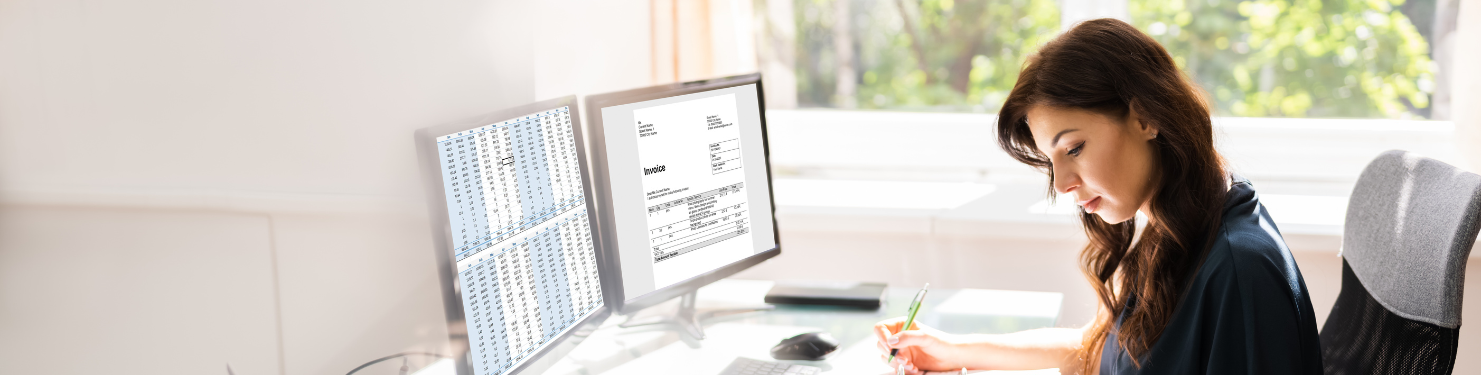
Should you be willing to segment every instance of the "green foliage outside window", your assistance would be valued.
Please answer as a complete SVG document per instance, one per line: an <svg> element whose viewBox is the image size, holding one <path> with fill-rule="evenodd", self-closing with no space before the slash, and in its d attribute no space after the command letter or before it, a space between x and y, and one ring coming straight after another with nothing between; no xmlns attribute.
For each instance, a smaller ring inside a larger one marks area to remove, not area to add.
<svg viewBox="0 0 1481 375"><path fill-rule="evenodd" d="M1402 117L1426 114L1434 80L1427 42L1397 7L1405 0L1129 0L1131 22L1163 44L1183 68L1209 95L1217 115L1297 117ZM1009 91L1026 56L1059 33L1060 14L1055 0L854 0L849 5L856 89L852 95L837 92L837 70L833 44L840 39L831 30L838 17L832 0L795 0L798 27L797 68L799 103L804 106L995 112Z"/></svg>
<svg viewBox="0 0 1481 375"><path fill-rule="evenodd" d="M1274 0L1252 1L1212 0L1133 0L1128 4L1133 24L1152 35L1172 53L1180 64L1211 96L1218 114L1240 116L1315 117L1399 117L1427 111L1433 78L1428 44L1405 15L1394 9L1405 0Z"/></svg>
<svg viewBox="0 0 1481 375"><path fill-rule="evenodd" d="M989 1L915 0L875 0L853 1L852 19L858 88L854 97L836 97L831 25L836 16L829 0L796 0L799 29L798 62L799 100L803 106L835 106L841 100L852 101L846 105L860 108L925 109L972 111L995 111L1010 90L1025 56L1059 32L1059 12L1054 0L993 0Z"/></svg>

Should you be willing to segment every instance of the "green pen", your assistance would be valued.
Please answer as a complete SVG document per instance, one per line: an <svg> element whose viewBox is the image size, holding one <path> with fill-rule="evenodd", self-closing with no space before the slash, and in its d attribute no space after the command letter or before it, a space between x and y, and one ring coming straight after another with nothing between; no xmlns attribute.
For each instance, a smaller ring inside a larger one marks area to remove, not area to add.
<svg viewBox="0 0 1481 375"><path fill-rule="evenodd" d="M908 310L907 320L901 330L902 331L909 330L915 318L922 307L929 283L926 283L920 291L914 297ZM893 362L894 359L898 352L898 348L892 348L890 352L891 353L887 363Z"/></svg>

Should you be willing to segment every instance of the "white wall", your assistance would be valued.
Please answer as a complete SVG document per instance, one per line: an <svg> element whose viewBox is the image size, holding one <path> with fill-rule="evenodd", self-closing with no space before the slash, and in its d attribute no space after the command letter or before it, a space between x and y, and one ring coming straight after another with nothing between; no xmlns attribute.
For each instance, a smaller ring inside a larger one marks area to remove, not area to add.
<svg viewBox="0 0 1481 375"><path fill-rule="evenodd" d="M548 97L638 87L648 83L647 1L566 1L538 3L505 0L355 1L320 0L209 2L153 0L106 1L8 0L0 3L0 333L0 365L8 373L223 373L228 363L239 374L339 374L375 357L406 350L445 352L446 328L411 136L414 130Z"/></svg>
<svg viewBox="0 0 1481 375"><path fill-rule="evenodd" d="M538 12L552 18L533 24L533 33L538 41L533 47L540 60L534 67L536 99L540 100L569 95L591 95L648 86L652 84L649 21L649 1L641 0L603 1L591 0L554 0L537 2Z"/></svg>
<svg viewBox="0 0 1481 375"><path fill-rule="evenodd" d="M407 133L416 128L534 99L532 38L522 27L533 23L517 1L441 1L420 3L325 1L192 2L188 1L140 0L121 2L67 1L7 2L0 21L5 52L0 162L6 189L53 189L239 191L299 194L345 194L403 198L415 196L416 181L404 179L414 168Z"/></svg>

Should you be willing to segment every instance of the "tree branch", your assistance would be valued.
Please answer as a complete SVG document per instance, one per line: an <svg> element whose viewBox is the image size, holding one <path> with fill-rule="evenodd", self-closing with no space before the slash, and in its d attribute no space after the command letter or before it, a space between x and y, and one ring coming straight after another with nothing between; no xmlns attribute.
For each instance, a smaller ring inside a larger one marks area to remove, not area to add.
<svg viewBox="0 0 1481 375"><path fill-rule="evenodd" d="M916 56L917 67L924 73L926 85L932 83L933 81L922 42L923 42L919 36L913 21L904 4L904 0L895 0L901 16L904 22L904 27L911 42L912 49ZM837 1L848 1L846 0L834 0Z"/></svg>

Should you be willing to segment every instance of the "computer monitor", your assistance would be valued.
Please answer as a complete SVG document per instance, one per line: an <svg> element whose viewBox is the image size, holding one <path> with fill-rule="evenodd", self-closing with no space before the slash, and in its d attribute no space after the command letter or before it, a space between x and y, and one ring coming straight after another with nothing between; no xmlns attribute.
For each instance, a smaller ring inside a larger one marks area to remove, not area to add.
<svg viewBox="0 0 1481 375"><path fill-rule="evenodd" d="M418 130L415 138L431 200L430 207L449 329L459 375L500 375L544 371L611 314L604 303L599 267L602 255L595 251L591 220L592 194L588 178L576 97L566 97L503 110L469 120Z"/></svg>
<svg viewBox="0 0 1481 375"><path fill-rule="evenodd" d="M586 99L595 195L598 209L599 247L605 255L603 274L609 286L607 300L615 311L629 316L642 309L683 295L679 313L666 322L678 324L696 338L704 338L694 306L695 290L780 254L779 238L776 231L760 74L673 84L593 96Z"/></svg>

